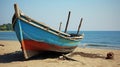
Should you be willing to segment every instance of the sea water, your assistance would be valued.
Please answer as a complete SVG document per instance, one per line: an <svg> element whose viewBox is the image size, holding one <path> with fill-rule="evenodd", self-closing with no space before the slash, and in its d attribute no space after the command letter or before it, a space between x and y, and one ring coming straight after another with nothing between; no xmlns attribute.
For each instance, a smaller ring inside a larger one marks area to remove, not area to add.
<svg viewBox="0 0 120 67"><path fill-rule="evenodd" d="M15 32L10 31L12 32L2 32L4 31L0 32L0 40L18 40L16 36Z"/></svg>
<svg viewBox="0 0 120 67"><path fill-rule="evenodd" d="M82 31L80 32L81 34L84 33L84 38L85 39L81 40L79 47L83 47L96 48L103 48L108 49L106 48L111 49L120 49L120 31ZM77 33L74 31L70 31L70 33Z"/></svg>
<svg viewBox="0 0 120 67"><path fill-rule="evenodd" d="M103 48L107 49L105 48L114 49L120 49L120 31L82 31L80 32L81 34L84 33L84 38L83 38L78 46L80 47L84 47L85 45L85 47L94 48ZM18 40L16 36L15 32L0 32L0 40ZM70 31L66 33L74 33L75 35L76 31Z"/></svg>

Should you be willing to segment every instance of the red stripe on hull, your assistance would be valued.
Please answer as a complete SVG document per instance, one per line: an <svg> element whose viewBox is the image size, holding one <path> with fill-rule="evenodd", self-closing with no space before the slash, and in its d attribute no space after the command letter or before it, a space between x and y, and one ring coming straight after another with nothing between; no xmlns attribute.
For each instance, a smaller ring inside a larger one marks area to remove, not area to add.
<svg viewBox="0 0 120 67"><path fill-rule="evenodd" d="M52 45L53 44L48 44L43 42L39 42L31 40L22 40L23 44L22 43L22 47L24 50L28 50L39 51L45 51L54 50L58 50L62 48L63 47Z"/></svg>

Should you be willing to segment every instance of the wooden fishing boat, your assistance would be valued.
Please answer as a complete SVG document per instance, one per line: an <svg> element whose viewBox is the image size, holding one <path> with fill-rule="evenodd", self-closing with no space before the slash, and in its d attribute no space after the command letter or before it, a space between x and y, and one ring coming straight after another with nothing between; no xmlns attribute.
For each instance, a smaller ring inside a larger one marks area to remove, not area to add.
<svg viewBox="0 0 120 67"><path fill-rule="evenodd" d="M63 32L60 31L52 28L45 24L41 22L38 22L23 14L18 7L17 4L14 4L15 13L12 20L13 28L16 33L18 39L21 44L21 47L24 54L25 59L27 59L41 52L48 51L50 51L62 53L67 53L71 52L76 48L80 41L83 37L83 35L73 35Z"/></svg>

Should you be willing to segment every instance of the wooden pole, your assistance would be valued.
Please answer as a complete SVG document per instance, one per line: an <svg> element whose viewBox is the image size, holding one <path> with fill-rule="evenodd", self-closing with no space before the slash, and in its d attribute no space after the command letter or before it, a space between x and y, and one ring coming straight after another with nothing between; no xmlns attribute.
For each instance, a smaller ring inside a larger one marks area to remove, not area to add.
<svg viewBox="0 0 120 67"><path fill-rule="evenodd" d="M18 11L20 11L17 4L14 4L14 8L16 17L20 17L20 12Z"/></svg>
<svg viewBox="0 0 120 67"><path fill-rule="evenodd" d="M60 32L61 30L61 28L62 22L60 22L59 29Z"/></svg>
<svg viewBox="0 0 120 67"><path fill-rule="evenodd" d="M68 25L71 12L69 11L68 17L65 29L64 33L65 32L66 34L67 30Z"/></svg>
<svg viewBox="0 0 120 67"><path fill-rule="evenodd" d="M83 18L81 18L79 26L77 32L77 36L79 33L82 22Z"/></svg>

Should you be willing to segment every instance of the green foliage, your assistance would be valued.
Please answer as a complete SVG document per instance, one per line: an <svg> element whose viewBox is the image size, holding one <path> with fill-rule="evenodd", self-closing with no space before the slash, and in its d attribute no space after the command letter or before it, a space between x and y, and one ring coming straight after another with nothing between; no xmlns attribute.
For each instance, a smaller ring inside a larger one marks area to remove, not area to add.
<svg viewBox="0 0 120 67"><path fill-rule="evenodd" d="M0 31L12 31L13 30L12 26L13 25L9 23L7 24L0 25Z"/></svg>

